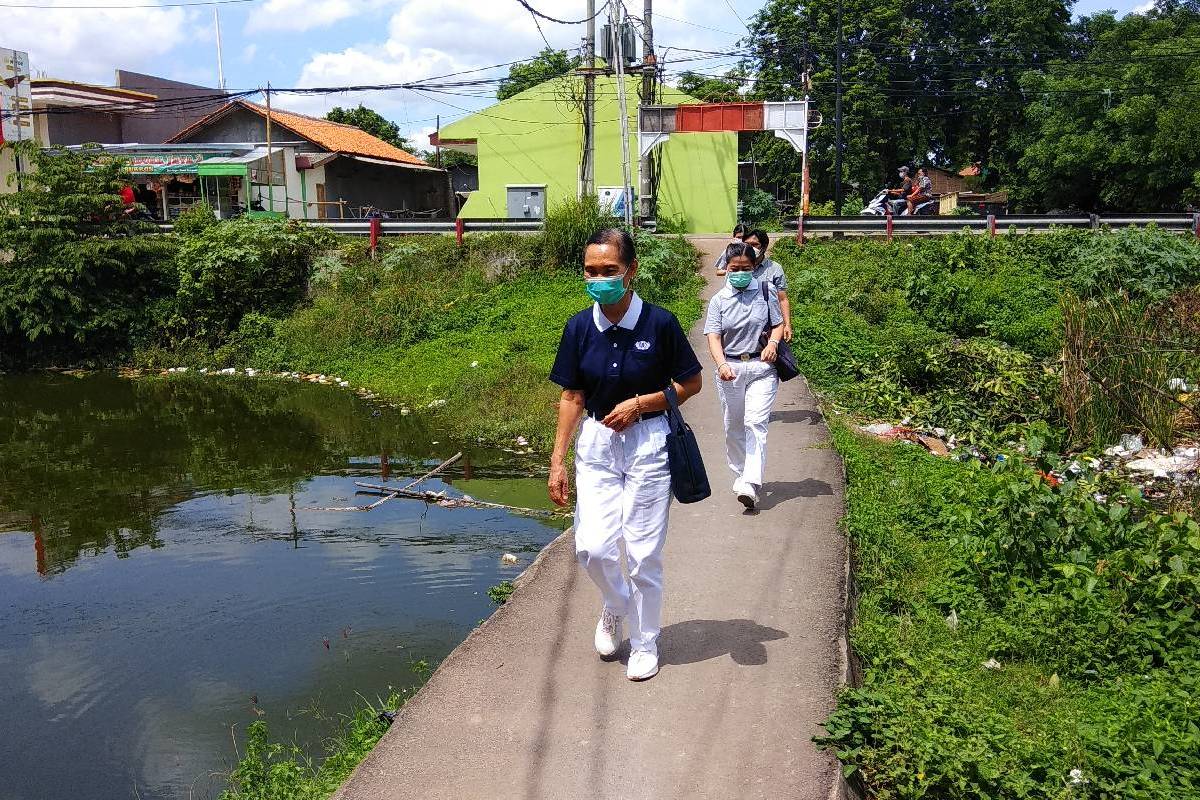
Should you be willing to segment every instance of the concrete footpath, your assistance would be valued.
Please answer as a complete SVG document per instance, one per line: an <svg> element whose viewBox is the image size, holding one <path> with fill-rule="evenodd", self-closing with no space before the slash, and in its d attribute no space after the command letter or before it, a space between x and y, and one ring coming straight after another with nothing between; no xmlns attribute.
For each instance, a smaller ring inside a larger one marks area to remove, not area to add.
<svg viewBox="0 0 1200 800"><path fill-rule="evenodd" d="M665 554L665 603L659 676L640 684L625 679L626 643L619 661L602 662L592 649L592 637L601 606L600 594L576 564L570 532L548 546L519 582L512 599L447 658L426 686L405 707L387 734L335 797L344 800L542 800L685 798L803 800L836 796L839 782L836 759L812 745L845 673L844 629L846 542L838 527L843 501L843 471L814 400L801 378L782 385L770 429L767 480L757 513L746 512L735 499L723 454L723 427L713 368L698 324L690 338L705 369L705 389L682 408L700 443L715 494L701 504L673 505ZM728 239L696 238L707 279L706 299L723 284L709 267Z"/></svg>

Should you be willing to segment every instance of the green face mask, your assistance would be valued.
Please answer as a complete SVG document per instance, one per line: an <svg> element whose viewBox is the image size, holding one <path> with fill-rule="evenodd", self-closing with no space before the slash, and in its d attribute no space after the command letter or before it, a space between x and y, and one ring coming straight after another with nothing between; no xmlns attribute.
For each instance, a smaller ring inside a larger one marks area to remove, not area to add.
<svg viewBox="0 0 1200 800"><path fill-rule="evenodd" d="M601 278L590 278L586 279L587 292L594 301L602 305L611 305L620 301L624 296L627 290L624 284L625 273L617 276Z"/></svg>
<svg viewBox="0 0 1200 800"><path fill-rule="evenodd" d="M741 290L745 289L750 285L753 275L751 271L736 271L728 273L728 283L736 289Z"/></svg>

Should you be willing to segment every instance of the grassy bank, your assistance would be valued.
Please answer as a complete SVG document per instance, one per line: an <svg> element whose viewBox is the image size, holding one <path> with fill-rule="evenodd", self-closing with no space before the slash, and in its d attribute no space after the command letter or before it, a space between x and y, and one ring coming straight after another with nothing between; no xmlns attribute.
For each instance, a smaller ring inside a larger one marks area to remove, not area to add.
<svg viewBox="0 0 1200 800"><path fill-rule="evenodd" d="M386 731L389 723L385 715L398 709L415 693L416 688L394 693L374 704L364 701L358 708L342 718L338 732L324 743L324 758L316 759L301 746L273 741L268 723L262 720L251 723L247 730L244 752L229 778L229 788L222 793L221 800L322 800L330 795L348 778L355 768L368 754Z"/></svg>
<svg viewBox="0 0 1200 800"><path fill-rule="evenodd" d="M833 433L849 476L847 530L851 539L859 598L850 640L863 665L863 686L843 692L823 743L836 750L845 772L867 795L880 798L1175 798L1200 792L1200 693L1200 524L1162 499L1152 504L1118 472L1088 465L1122 433L1137 433L1153 444L1169 444L1194 437L1194 400L1177 389L1200 379L1200 330L1192 302L1200 276L1200 246L1153 230L1115 234L1066 233L993 239L963 236L890 245L872 242L827 243L799 249L786 242L775 253L791 277L798 356L811 383L842 416ZM862 435L855 420L903 421L961 444L950 459ZM1166 393L1169 413L1153 416Z"/></svg>
<svg viewBox="0 0 1200 800"><path fill-rule="evenodd" d="M384 241L375 260L368 258L362 240L346 242L317 261L310 301L285 318L248 315L222 346L194 357L211 366L244 366L336 375L439 417L464 436L508 440L521 435L542 446L551 438L558 392L547 378L566 319L589 304L578 267L558 267L546 263L543 237L497 234L468 237L460 250L449 237L427 236ZM700 314L694 250L684 239L638 238L641 269L636 289L647 299L668 306L687 326ZM145 360L163 365L182 356L176 353L146 353Z"/></svg>

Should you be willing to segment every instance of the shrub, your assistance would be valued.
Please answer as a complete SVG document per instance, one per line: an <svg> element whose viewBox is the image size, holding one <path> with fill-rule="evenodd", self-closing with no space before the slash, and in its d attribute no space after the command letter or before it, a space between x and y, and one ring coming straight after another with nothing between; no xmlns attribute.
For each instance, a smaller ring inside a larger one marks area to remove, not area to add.
<svg viewBox="0 0 1200 800"><path fill-rule="evenodd" d="M206 202L200 202L183 211L176 219L172 228L175 233L184 236L199 234L210 227L218 224L218 220L211 205Z"/></svg>
<svg viewBox="0 0 1200 800"><path fill-rule="evenodd" d="M740 217L748 226L759 227L767 226L777 230L780 226L780 214L773 196L768 192L755 188L749 188L739 192Z"/></svg>
<svg viewBox="0 0 1200 800"><path fill-rule="evenodd" d="M621 226L621 221L600 207L598 197L589 196L579 199L570 199L556 205L547 214L541 239L545 259L550 265L562 269L582 269L585 242L596 232L603 228Z"/></svg>
<svg viewBox="0 0 1200 800"><path fill-rule="evenodd" d="M329 233L303 224L278 220L237 219L208 227L184 240L176 257L179 284L173 329L182 337L195 337L216 343L237 328L245 314L254 311L273 316L285 316L305 297L315 255L334 241Z"/></svg>
<svg viewBox="0 0 1200 800"><path fill-rule="evenodd" d="M1164 299L1177 289L1200 284L1200 245L1191 238L1165 232L1153 225L1143 229L1128 228L1083 239L1075 255L1076 269L1070 277L1070 285L1081 297L1093 297L1122 292L1136 299Z"/></svg>

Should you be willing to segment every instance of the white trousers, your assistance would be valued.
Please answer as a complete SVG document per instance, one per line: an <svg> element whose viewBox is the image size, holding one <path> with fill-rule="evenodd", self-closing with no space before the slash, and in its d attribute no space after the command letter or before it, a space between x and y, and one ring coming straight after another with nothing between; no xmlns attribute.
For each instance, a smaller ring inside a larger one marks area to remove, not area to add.
<svg viewBox="0 0 1200 800"><path fill-rule="evenodd" d="M669 428L664 416L641 421L620 434L585 416L576 441L576 481L575 540L578 561L601 591L606 609L627 619L631 649L656 653L661 624L663 573L662 551L665 541L671 496L669 468L665 440ZM625 552L628 576L621 566L621 545Z"/></svg>
<svg viewBox="0 0 1200 800"><path fill-rule="evenodd" d="M763 484L767 450L768 423L779 385L778 377L773 365L759 360L744 361L728 361L736 376L735 380L725 381L717 377L716 382L723 408L728 466L735 476L734 489L740 489L744 483L757 492Z"/></svg>

